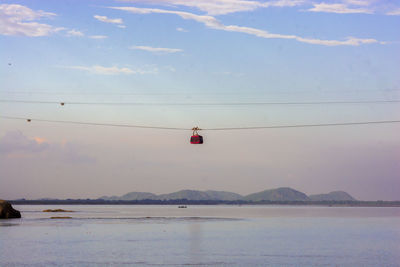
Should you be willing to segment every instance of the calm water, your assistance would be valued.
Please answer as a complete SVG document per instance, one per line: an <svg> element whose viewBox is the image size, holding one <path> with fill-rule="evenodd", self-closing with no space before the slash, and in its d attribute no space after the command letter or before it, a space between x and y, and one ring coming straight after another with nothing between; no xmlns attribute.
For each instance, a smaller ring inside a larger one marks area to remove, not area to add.
<svg viewBox="0 0 400 267"><path fill-rule="evenodd" d="M157 265L168 266L191 265L216 266L389 266L400 266L400 208L345 208L323 207L240 206L190 206L186 209L179 209L175 206L53 206L27 205L14 207L22 212L23 219L0 221L0 266L126 266L135 265L142 266ZM49 208L61 208L76 211L72 213L45 213L41 211ZM51 216L70 216L74 219L50 219Z"/></svg>

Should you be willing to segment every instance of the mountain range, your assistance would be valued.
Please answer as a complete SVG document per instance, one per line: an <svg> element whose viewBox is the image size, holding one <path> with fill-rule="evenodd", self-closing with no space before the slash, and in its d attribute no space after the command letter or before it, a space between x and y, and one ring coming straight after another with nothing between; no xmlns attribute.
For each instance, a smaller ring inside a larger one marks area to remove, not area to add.
<svg viewBox="0 0 400 267"><path fill-rule="evenodd" d="M288 187L280 187L282 188L271 189L258 192L244 196L233 192L208 190L207 191L191 190L183 190L167 194L162 194L158 195L147 192L131 192L121 196L105 196L98 198L105 200L123 200L127 201L132 200L143 200L147 199L152 200L174 200L178 199L195 200L214 200L233 201L237 200L254 201L357 201L351 195L343 191L335 191L325 194L309 195L309 196L304 193Z"/></svg>

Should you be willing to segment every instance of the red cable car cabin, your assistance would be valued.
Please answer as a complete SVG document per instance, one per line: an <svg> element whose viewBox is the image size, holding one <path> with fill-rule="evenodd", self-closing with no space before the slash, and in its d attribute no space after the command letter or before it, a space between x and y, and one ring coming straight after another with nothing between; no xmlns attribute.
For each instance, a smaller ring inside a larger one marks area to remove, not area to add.
<svg viewBox="0 0 400 267"><path fill-rule="evenodd" d="M203 138L202 136L197 134L198 135L195 135L191 136L190 143L193 144L203 144Z"/></svg>
<svg viewBox="0 0 400 267"><path fill-rule="evenodd" d="M191 136L190 143L193 144L203 144L203 137L200 135L199 135L197 131L200 130L198 127L195 127L191 130L193 130L193 135Z"/></svg>

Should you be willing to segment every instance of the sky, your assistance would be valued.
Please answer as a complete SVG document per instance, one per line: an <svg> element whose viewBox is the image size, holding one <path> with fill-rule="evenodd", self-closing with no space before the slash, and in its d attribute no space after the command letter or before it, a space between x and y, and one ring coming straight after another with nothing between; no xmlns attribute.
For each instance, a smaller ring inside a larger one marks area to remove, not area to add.
<svg viewBox="0 0 400 267"><path fill-rule="evenodd" d="M191 131L147 129L40 122L35 119L180 128L257 127L261 126L400 120L399 103L237 106L158 105L168 103L385 101L400 100L400 5L399 1L357 0L322 1L318 0L211 0L197 1L193 0L25 1L6 1L0 0L0 199L71 198L95 198L105 195L120 195L133 191L167 193L184 189L223 190L245 194L286 186L311 194L342 190L361 200L400 200L400 141L398 135L400 124L388 124L225 131L201 131L205 141L204 145L190 145ZM69 102L112 102L118 105L99 105L69 104ZM17 103L9 100L67 103L66 105L39 103ZM30 118L31 122L7 119L3 116ZM123 105L132 102L154 105Z"/></svg>

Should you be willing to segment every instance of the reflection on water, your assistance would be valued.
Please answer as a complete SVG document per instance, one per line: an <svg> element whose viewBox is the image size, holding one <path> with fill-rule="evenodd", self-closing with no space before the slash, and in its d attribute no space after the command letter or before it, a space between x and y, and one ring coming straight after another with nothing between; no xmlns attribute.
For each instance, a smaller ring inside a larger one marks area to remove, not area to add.
<svg viewBox="0 0 400 267"><path fill-rule="evenodd" d="M80 205L62 206L63 209L75 211L64 213L43 213L44 209L61 207L51 206L16 206L22 213L23 219L0 221L0 266L53 266L152 265L175 266L180 265L231 266L267 265L278 266L399 266L400 258L400 208L357 208L262 206L190 206L186 209L179 209L175 206L92 206ZM49 219L54 216L69 216L73 219Z"/></svg>
<svg viewBox="0 0 400 267"><path fill-rule="evenodd" d="M189 231L189 237L190 251L189 249L190 257L190 262L198 263L202 261L201 255L202 227L200 223L191 223L193 224L188 224L187 227Z"/></svg>

